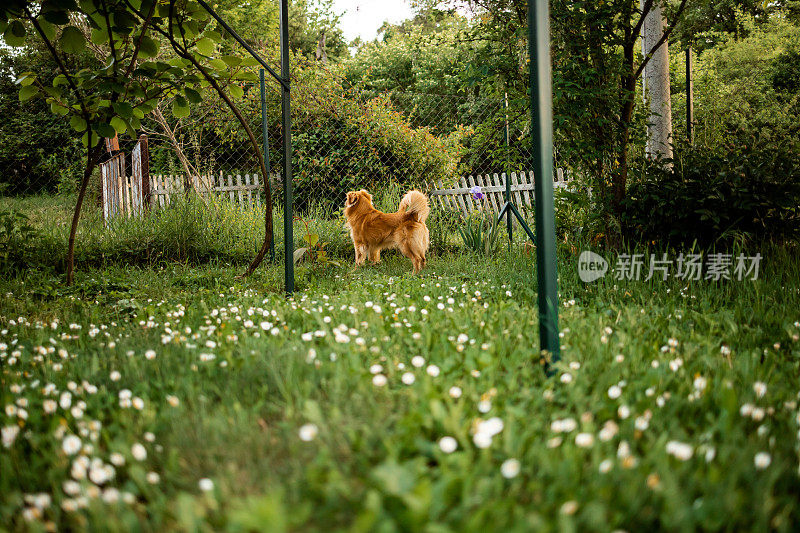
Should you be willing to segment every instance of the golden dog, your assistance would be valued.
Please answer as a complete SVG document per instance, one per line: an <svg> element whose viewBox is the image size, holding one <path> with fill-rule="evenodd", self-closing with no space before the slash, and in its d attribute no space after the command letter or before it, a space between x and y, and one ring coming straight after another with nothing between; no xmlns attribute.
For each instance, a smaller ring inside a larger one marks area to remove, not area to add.
<svg viewBox="0 0 800 533"><path fill-rule="evenodd" d="M372 207L372 195L364 189L347 193L344 212L354 245L356 266L362 265L367 258L375 264L379 263L381 250L389 248L398 248L403 255L411 259L416 274L426 265L426 254L430 242L429 231L425 223L430 211L427 195L415 190L410 191L402 198L397 213L384 213Z"/></svg>

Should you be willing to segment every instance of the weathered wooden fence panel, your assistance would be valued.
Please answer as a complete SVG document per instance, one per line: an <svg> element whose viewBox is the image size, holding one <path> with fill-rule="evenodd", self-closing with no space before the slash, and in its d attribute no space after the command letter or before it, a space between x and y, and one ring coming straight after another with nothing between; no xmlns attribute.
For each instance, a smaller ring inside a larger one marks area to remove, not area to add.
<svg viewBox="0 0 800 533"><path fill-rule="evenodd" d="M124 154L120 153L100 164L101 178L101 186L103 201L103 214L104 220L108 221L112 218L125 214L125 205L124 196L128 189L125 183L125 158Z"/></svg>
<svg viewBox="0 0 800 533"><path fill-rule="evenodd" d="M100 164L103 216L106 223L112 219L120 216L129 217L139 214L148 207L150 195L149 162L147 146L147 137L142 135L131 153L131 176L126 175L126 155L114 148L109 159ZM119 144L107 142L110 151Z"/></svg>
<svg viewBox="0 0 800 533"><path fill-rule="evenodd" d="M458 182L449 188L444 186L442 180L429 184L429 195L433 204L441 208L458 211L465 215L477 210L489 210L495 214L499 213L505 203L506 181L508 175L504 174L480 175L459 178ZM533 172L512 172L510 176L511 182L511 195L515 205L533 207L532 198L535 185ZM571 179L562 169L557 169L556 176L554 180L554 188L565 188L569 186ZM476 186L480 187L485 198L481 200L474 199L471 189Z"/></svg>

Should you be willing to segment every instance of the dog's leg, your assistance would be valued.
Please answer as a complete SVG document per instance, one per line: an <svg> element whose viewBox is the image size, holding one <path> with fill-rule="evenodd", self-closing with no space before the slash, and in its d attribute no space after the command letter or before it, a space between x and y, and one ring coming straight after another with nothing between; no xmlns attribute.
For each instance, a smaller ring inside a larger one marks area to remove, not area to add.
<svg viewBox="0 0 800 533"><path fill-rule="evenodd" d="M381 249L379 248L372 248L369 252L369 260L375 265L376 265L381 262L380 261L380 255Z"/></svg>
<svg viewBox="0 0 800 533"><path fill-rule="evenodd" d="M420 257L407 242L403 242L399 247L401 253L412 261L413 270L416 275L421 269L421 264Z"/></svg>
<svg viewBox="0 0 800 533"><path fill-rule="evenodd" d="M354 244L355 252L355 263L357 267L363 264L366 258L366 245L359 243Z"/></svg>

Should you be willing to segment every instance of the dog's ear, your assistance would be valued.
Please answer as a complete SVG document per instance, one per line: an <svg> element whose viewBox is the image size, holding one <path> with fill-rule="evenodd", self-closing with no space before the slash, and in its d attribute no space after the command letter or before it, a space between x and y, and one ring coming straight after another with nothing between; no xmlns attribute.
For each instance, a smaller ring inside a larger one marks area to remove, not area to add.
<svg viewBox="0 0 800 533"><path fill-rule="evenodd" d="M359 198L359 194L355 192L348 192L346 196L346 202L345 206L350 207L354 205L358 202Z"/></svg>
<svg viewBox="0 0 800 533"><path fill-rule="evenodd" d="M372 196L367 190L363 189L359 192L371 203L372 201Z"/></svg>

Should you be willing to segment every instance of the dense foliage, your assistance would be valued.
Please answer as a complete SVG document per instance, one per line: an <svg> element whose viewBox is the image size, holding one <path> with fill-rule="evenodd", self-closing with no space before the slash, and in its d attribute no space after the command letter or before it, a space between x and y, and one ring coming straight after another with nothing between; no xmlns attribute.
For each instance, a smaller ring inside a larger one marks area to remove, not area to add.
<svg viewBox="0 0 800 533"><path fill-rule="evenodd" d="M0 116L4 118L0 122L0 193L7 194L32 193L41 191L56 192L63 182L69 190L69 184L74 183L81 170L79 137L64 119L50 113L47 104L40 100L20 104L18 95L20 87L14 83L15 73L30 71L54 72L56 67L52 60L48 61L40 52L31 50L28 54L16 54L7 49L0 49Z"/></svg>
<svg viewBox="0 0 800 533"><path fill-rule="evenodd" d="M697 62L697 78L695 86L697 131L696 142L714 150L739 150L743 147L766 148L782 144L796 154L800 152L800 93L797 89L800 70L800 27L778 17L759 25L751 20L747 22L748 36L739 40L730 39L716 47L702 53Z"/></svg>
<svg viewBox="0 0 800 533"><path fill-rule="evenodd" d="M676 160L671 170L655 164L646 166L642 178L631 184L622 217L623 229L633 242L654 242L677 245L690 245L695 242L701 246L728 245L737 239L759 240L764 239L791 239L800 237L800 162L789 146L780 146L768 149L740 149L716 153L703 149L686 151Z"/></svg>

